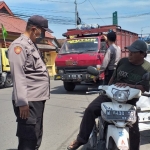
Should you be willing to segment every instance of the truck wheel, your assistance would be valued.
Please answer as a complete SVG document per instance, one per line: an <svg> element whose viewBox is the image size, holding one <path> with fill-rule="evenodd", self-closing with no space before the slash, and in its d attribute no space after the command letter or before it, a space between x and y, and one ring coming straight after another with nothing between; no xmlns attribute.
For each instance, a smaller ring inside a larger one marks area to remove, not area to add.
<svg viewBox="0 0 150 150"><path fill-rule="evenodd" d="M64 87L66 91L73 91L75 88L75 83L69 82L64 82Z"/></svg>
<svg viewBox="0 0 150 150"><path fill-rule="evenodd" d="M11 74L7 74L5 84L4 82L4 87L11 87L13 84L12 77L11 79Z"/></svg>

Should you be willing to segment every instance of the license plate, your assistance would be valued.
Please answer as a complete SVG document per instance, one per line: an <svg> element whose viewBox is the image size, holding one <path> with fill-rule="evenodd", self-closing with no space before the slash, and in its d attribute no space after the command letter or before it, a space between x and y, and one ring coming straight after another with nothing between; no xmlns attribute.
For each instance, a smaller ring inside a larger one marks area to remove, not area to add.
<svg viewBox="0 0 150 150"><path fill-rule="evenodd" d="M72 75L72 78L75 79L81 79L81 76L79 75Z"/></svg>
<svg viewBox="0 0 150 150"><path fill-rule="evenodd" d="M56 79L61 79L61 77L59 76L57 76Z"/></svg>
<svg viewBox="0 0 150 150"><path fill-rule="evenodd" d="M91 75L90 78L92 78L92 79L96 76Z"/></svg>
<svg viewBox="0 0 150 150"><path fill-rule="evenodd" d="M135 111L121 111L111 110L107 110L106 113L106 118L109 120L114 120L129 121L134 121L136 119L136 115Z"/></svg>
<svg viewBox="0 0 150 150"><path fill-rule="evenodd" d="M77 75L73 74L71 75L67 75L67 78L70 79L81 79L81 75Z"/></svg>

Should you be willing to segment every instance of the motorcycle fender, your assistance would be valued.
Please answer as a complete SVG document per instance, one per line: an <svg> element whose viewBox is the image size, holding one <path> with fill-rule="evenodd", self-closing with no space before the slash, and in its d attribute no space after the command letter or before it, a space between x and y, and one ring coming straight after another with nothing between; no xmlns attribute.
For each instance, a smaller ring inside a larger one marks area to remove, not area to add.
<svg viewBox="0 0 150 150"><path fill-rule="evenodd" d="M116 144L116 146L119 148L117 149L124 150L129 150L129 128L127 127L123 128L119 128L113 125L108 125L107 136L106 147L108 150L108 146L110 137L112 137L112 138Z"/></svg>

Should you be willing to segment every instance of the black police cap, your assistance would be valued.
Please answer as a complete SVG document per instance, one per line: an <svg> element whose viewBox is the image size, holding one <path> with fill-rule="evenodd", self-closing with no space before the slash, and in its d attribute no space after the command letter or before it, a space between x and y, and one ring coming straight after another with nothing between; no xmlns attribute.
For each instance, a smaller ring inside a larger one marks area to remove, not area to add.
<svg viewBox="0 0 150 150"><path fill-rule="evenodd" d="M37 15L35 15L31 16L28 20L28 24L29 23L36 26L40 27L51 33L53 33L53 31L48 28L48 20L41 16Z"/></svg>

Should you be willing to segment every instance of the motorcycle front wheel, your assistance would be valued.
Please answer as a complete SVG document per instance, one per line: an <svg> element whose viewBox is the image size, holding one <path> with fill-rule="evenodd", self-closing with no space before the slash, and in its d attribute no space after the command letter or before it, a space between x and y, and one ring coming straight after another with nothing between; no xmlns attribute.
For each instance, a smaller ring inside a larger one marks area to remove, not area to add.
<svg viewBox="0 0 150 150"><path fill-rule="evenodd" d="M112 138L109 139L108 149L106 147L106 150L115 150L119 150L117 146L116 145L116 144Z"/></svg>
<svg viewBox="0 0 150 150"><path fill-rule="evenodd" d="M96 124L95 124L89 139L89 146L88 147L93 149L96 150L97 146L97 131L98 133L97 129L98 131Z"/></svg>

